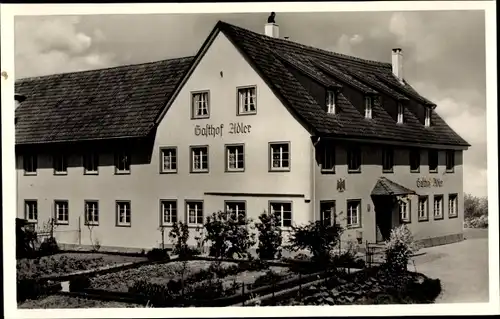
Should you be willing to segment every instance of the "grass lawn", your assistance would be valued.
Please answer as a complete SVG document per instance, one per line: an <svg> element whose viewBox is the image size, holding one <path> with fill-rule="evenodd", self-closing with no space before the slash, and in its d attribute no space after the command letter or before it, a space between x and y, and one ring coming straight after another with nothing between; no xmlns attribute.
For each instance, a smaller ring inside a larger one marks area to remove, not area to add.
<svg viewBox="0 0 500 319"><path fill-rule="evenodd" d="M109 301L102 301L83 298L66 296L58 295L52 295L41 299L35 300L28 300L22 303L18 304L18 309L50 309L73 308L133 308L142 307L141 305L135 304L124 303Z"/></svg>
<svg viewBox="0 0 500 319"><path fill-rule="evenodd" d="M42 276L57 275L62 275L84 270L96 269L101 267L115 265L132 262L137 262L146 260L146 257L136 257L126 256L95 253L64 253L32 259L21 259L17 260L17 279L30 278L37 278Z"/></svg>

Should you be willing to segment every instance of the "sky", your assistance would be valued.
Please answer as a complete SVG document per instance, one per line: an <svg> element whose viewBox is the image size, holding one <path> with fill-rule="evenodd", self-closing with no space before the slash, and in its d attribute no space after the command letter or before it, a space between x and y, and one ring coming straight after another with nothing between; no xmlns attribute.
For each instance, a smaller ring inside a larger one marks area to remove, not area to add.
<svg viewBox="0 0 500 319"><path fill-rule="evenodd" d="M337 52L385 62L391 62L391 49L397 47L403 48L405 79L424 96L437 104L436 112L446 120L448 124L472 146L464 155L464 192L479 196L487 196L486 135L485 20L483 11L422 11L418 12L358 12L276 13L276 21L279 25L281 38L287 36L290 40ZM146 62L195 54L219 19L263 34L268 13L223 14L180 14L116 15L15 17L15 78L20 78Z"/></svg>

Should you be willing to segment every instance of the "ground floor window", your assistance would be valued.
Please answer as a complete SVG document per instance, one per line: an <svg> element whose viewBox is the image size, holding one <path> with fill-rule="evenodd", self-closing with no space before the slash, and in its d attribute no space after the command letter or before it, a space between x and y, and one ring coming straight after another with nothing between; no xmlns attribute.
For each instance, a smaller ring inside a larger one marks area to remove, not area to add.
<svg viewBox="0 0 500 319"><path fill-rule="evenodd" d="M56 223L59 224L69 224L69 206L68 201L57 200L56 202L55 200L55 213Z"/></svg>
<svg viewBox="0 0 500 319"><path fill-rule="evenodd" d="M271 202L270 205L270 209L271 213L275 215L278 219L281 226L284 227L290 227L292 224L292 203L290 202Z"/></svg>
<svg viewBox="0 0 500 319"><path fill-rule="evenodd" d="M427 221L428 219L428 197L426 196L420 196L418 202L418 215L419 221Z"/></svg>
<svg viewBox="0 0 500 319"><path fill-rule="evenodd" d="M120 226L131 226L131 205L129 201L119 201L116 203L117 213L117 225Z"/></svg>
<svg viewBox="0 0 500 319"><path fill-rule="evenodd" d="M85 202L85 224L91 226L98 226L99 224L99 208L98 201L90 201L90 200Z"/></svg>
<svg viewBox="0 0 500 319"><path fill-rule="evenodd" d="M226 201L225 204L226 213L228 218L237 219L241 222L240 223L244 224L244 220L246 216L246 203L243 201Z"/></svg>
<svg viewBox="0 0 500 319"><path fill-rule="evenodd" d="M443 209L442 205L443 201L443 196L441 195L434 195L434 204L433 208L434 212L434 219L442 219L443 217Z"/></svg>
<svg viewBox="0 0 500 319"><path fill-rule="evenodd" d="M38 218L37 200L26 200L25 203L25 218L28 222L32 223L36 223Z"/></svg>
<svg viewBox="0 0 500 319"><path fill-rule="evenodd" d="M320 218L321 222L325 225L333 225L335 221L336 223L335 201L331 200L332 201L324 201L320 202Z"/></svg>
<svg viewBox="0 0 500 319"><path fill-rule="evenodd" d="M453 218L458 216L458 195L456 194L449 194L448 203L448 211L449 217Z"/></svg>
<svg viewBox="0 0 500 319"><path fill-rule="evenodd" d="M411 216L410 200L405 198L406 199L400 199L399 202L399 213L401 221L406 223L411 222L410 216Z"/></svg>
<svg viewBox="0 0 500 319"><path fill-rule="evenodd" d="M176 200L162 200L161 203L161 216L162 226L169 225L170 225L177 222L177 204Z"/></svg>
<svg viewBox="0 0 500 319"><path fill-rule="evenodd" d="M186 208L188 216L188 224L195 225L202 225L203 223L203 201L187 201L186 204Z"/></svg>
<svg viewBox="0 0 500 319"><path fill-rule="evenodd" d="M360 224L361 206L361 201L359 200L349 200L347 203L347 226L350 227L360 227L361 223Z"/></svg>

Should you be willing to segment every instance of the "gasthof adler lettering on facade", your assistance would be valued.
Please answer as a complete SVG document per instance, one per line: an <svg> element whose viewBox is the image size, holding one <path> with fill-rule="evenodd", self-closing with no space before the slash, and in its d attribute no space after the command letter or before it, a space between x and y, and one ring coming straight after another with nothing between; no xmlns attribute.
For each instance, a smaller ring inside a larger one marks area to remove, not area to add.
<svg viewBox="0 0 500 319"><path fill-rule="evenodd" d="M441 238L444 242L463 239L463 153L470 146L435 111L439 106L424 97L408 83L403 74L403 49L388 49L387 62L373 61L323 50L280 37L276 15L272 15L260 34L219 20L196 55L134 65L16 80L16 123L17 215L38 227L53 217L57 223L56 238L61 245L85 246L93 244L89 236L98 236L102 246L117 249L150 249L161 243L160 225L167 233L175 222L184 221L193 229L202 226L207 216L218 211L229 211L256 220L261 213L275 214L283 230L312 221L339 222L346 230L341 238L373 243L386 240L394 227L406 224L416 239L433 243L430 239ZM191 232L188 243L196 246L195 234ZM149 79L145 86L133 79ZM73 105L85 104L85 111ZM43 116L37 116L43 107Z"/></svg>

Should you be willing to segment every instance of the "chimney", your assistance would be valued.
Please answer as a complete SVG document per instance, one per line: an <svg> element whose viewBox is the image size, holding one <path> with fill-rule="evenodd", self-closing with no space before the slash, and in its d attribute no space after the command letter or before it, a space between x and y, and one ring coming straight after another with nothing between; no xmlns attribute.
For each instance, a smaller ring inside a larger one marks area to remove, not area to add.
<svg viewBox="0 0 500 319"><path fill-rule="evenodd" d="M265 35L276 38L280 37L279 36L279 27L277 23L276 25L275 18L275 14L273 11L268 18L267 24L265 26Z"/></svg>
<svg viewBox="0 0 500 319"><path fill-rule="evenodd" d="M392 71L395 76L396 76L402 83L404 78L403 75L403 60L402 49L400 48L395 48L393 49L392 50Z"/></svg>

